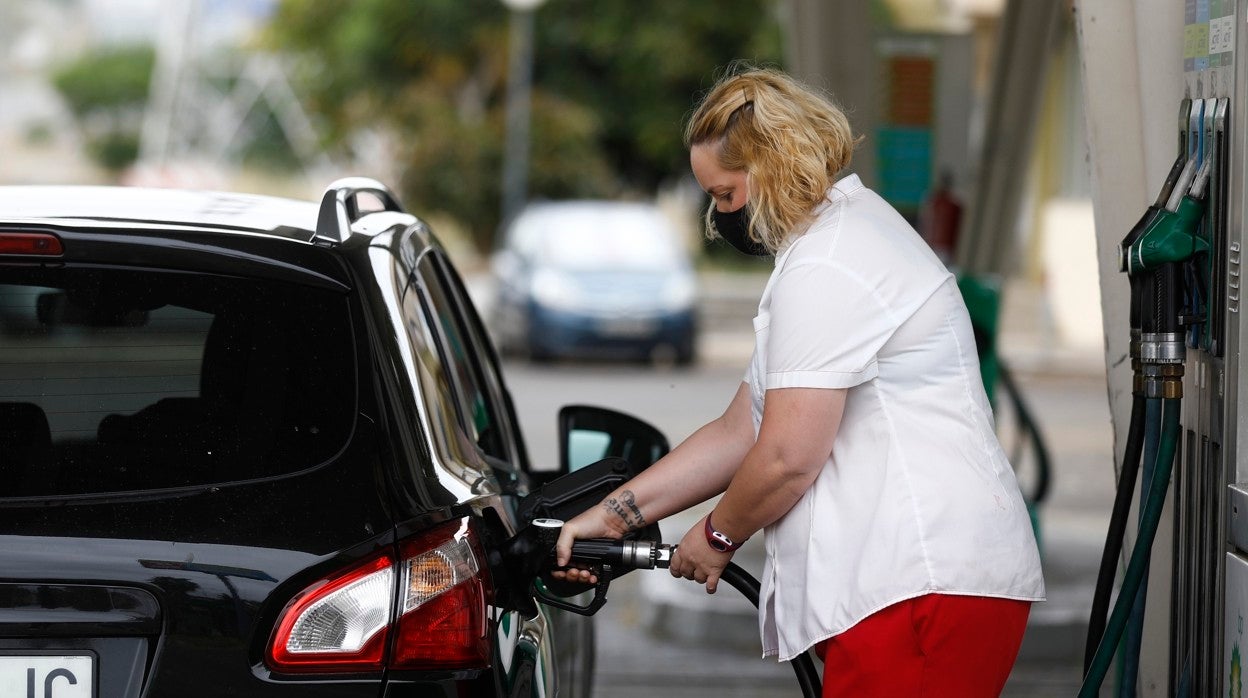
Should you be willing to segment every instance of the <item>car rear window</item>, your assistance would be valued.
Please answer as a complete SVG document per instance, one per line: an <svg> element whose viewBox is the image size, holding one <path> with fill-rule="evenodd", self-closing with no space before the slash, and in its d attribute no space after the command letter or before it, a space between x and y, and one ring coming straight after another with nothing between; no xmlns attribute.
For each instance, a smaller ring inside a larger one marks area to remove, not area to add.
<svg viewBox="0 0 1248 698"><path fill-rule="evenodd" d="M326 291L285 284L197 274L119 269L27 269L0 268L0 497L132 491L228 482L295 472L326 461L342 447L351 430L355 408L355 365L346 298Z"/></svg>

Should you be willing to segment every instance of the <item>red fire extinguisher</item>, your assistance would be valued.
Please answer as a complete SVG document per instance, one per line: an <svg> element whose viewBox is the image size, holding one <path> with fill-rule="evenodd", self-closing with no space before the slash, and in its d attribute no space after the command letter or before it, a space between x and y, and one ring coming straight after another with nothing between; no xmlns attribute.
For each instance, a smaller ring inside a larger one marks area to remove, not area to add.
<svg viewBox="0 0 1248 698"><path fill-rule="evenodd" d="M953 174L945 170L940 176L938 184L925 201L920 216L919 232L936 253L941 260L948 264L952 261L956 246L963 205L954 194L952 188Z"/></svg>

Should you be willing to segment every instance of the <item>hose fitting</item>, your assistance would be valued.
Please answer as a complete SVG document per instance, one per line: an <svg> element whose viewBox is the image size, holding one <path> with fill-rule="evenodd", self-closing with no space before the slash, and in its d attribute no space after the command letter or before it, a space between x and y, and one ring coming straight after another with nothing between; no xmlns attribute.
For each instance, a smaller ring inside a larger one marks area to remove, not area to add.
<svg viewBox="0 0 1248 698"><path fill-rule="evenodd" d="M1185 360L1186 347L1182 335L1178 333L1142 333L1140 344L1140 361L1144 364L1182 364Z"/></svg>
<svg viewBox="0 0 1248 698"><path fill-rule="evenodd" d="M1143 367L1144 397L1149 398L1181 398L1183 394L1183 384L1184 368L1183 364L1147 364Z"/></svg>
<svg viewBox="0 0 1248 698"><path fill-rule="evenodd" d="M1181 334L1175 333L1141 333L1139 368L1133 382L1133 390L1147 398L1181 398L1183 393L1184 364L1186 353L1186 347Z"/></svg>

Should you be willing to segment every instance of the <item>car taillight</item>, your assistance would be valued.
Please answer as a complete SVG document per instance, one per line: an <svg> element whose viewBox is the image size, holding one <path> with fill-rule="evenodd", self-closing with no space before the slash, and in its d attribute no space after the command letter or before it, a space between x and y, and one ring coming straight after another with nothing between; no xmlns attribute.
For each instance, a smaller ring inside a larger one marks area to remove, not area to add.
<svg viewBox="0 0 1248 698"><path fill-rule="evenodd" d="M381 669L384 665L386 633L392 614L394 590L394 563L389 554L350 569L339 575L319 581L294 598L283 612L269 649L269 664L277 671L365 671Z"/></svg>
<svg viewBox="0 0 1248 698"><path fill-rule="evenodd" d="M483 569L484 554L466 518L450 522L400 544L400 561L384 554L319 581L295 597L282 613L268 647L267 662L272 670L288 673L317 672L366 672L384 669L461 669L487 666L491 658L486 607L488 585ZM387 655L387 640L397 617L397 630L392 655ZM397 596L399 611L393 609Z"/></svg>
<svg viewBox="0 0 1248 698"><path fill-rule="evenodd" d="M482 566L484 558L478 539L464 521L450 540L438 539L438 531L402 545L400 600L402 606L391 669L470 668L487 666L491 657L487 629L487 585Z"/></svg>
<svg viewBox="0 0 1248 698"><path fill-rule="evenodd" d="M59 238L53 234L45 233L34 233L0 232L0 255L24 255L57 256L63 254L63 247Z"/></svg>

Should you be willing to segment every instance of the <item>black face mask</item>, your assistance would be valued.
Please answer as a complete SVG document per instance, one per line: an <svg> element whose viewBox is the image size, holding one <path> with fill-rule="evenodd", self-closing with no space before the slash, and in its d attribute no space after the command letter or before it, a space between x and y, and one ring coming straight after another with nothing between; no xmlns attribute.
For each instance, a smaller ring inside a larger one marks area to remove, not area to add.
<svg viewBox="0 0 1248 698"><path fill-rule="evenodd" d="M714 225L720 237L741 253L753 256L767 256L769 253L763 245L751 239L749 235L749 225L748 205L743 205L736 210L729 212L712 211Z"/></svg>

